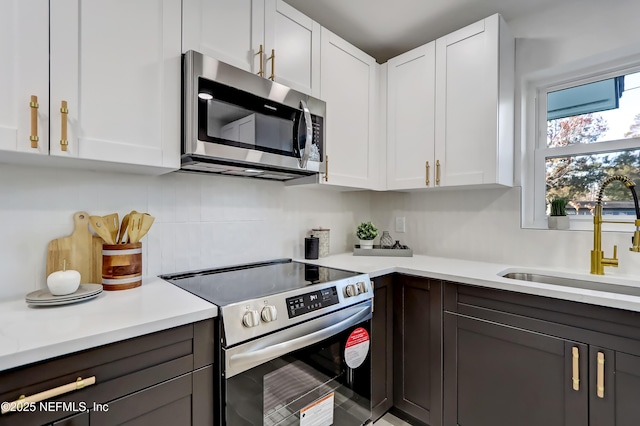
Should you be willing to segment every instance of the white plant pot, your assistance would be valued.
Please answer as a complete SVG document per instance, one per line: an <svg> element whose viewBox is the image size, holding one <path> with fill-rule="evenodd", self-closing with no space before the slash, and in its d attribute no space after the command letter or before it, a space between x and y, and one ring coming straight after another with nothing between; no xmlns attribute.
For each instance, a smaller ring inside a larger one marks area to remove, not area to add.
<svg viewBox="0 0 640 426"><path fill-rule="evenodd" d="M372 249L373 247L374 240L359 240L361 249Z"/></svg>
<svg viewBox="0 0 640 426"><path fill-rule="evenodd" d="M560 230L569 229L570 227L570 220L568 216L549 216L548 219L548 228L551 229L556 229Z"/></svg>

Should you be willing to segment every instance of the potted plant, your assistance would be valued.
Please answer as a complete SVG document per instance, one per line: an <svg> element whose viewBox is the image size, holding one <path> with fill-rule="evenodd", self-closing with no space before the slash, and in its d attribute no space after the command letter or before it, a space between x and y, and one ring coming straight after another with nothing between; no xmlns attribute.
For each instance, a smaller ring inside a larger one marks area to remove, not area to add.
<svg viewBox="0 0 640 426"><path fill-rule="evenodd" d="M553 198L550 203L550 215L548 218L548 225L549 229L569 229L570 225L569 219L566 213L566 209L567 201L565 198Z"/></svg>
<svg viewBox="0 0 640 426"><path fill-rule="evenodd" d="M378 234L377 228L370 222L362 222L357 228L356 235L360 241L360 248L367 249L373 248L373 241Z"/></svg>

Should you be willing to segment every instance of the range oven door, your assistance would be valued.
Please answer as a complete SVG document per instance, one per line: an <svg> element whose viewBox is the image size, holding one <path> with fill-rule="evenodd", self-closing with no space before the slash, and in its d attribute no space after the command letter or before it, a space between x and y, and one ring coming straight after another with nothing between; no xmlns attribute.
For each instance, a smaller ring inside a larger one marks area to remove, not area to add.
<svg viewBox="0 0 640 426"><path fill-rule="evenodd" d="M368 423L371 415L371 377L370 344L371 301L367 301L290 328L223 351L225 370L222 400L226 425L241 426L247 425L256 426L295 425L308 426L358 426Z"/></svg>

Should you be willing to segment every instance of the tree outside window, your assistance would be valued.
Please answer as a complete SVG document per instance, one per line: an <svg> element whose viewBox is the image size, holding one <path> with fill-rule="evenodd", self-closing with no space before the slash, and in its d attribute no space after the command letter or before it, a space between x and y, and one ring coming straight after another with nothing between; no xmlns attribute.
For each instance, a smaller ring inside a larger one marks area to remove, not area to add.
<svg viewBox="0 0 640 426"><path fill-rule="evenodd" d="M595 197L601 182L608 176L619 174L627 176L640 186L640 73L635 73L616 78L620 80L619 100L615 98L616 106L605 111L589 112L547 121L546 147L542 148L545 165L545 194L547 200L558 197L569 199L568 214L591 214L595 204ZM608 187L604 195L604 214L634 215L631 193L621 184L613 184ZM577 105L580 100L576 100L576 105L583 111L589 107L585 100L583 105ZM622 138L627 140L621 145Z"/></svg>

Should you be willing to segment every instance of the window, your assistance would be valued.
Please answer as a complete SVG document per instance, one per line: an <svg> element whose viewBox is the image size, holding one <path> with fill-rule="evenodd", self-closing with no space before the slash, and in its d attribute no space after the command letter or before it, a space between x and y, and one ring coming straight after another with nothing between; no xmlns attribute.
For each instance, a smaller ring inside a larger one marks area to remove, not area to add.
<svg viewBox="0 0 640 426"><path fill-rule="evenodd" d="M552 84L537 87L537 98L536 139L532 150L528 151L532 160L533 201L531 205L534 211L531 224L537 227L545 226L551 198L562 197L568 200L567 213L572 216L572 229L590 229L597 193L601 183L608 176L619 174L629 177L640 187L640 66L607 73L561 84ZM616 215L616 220L634 220L635 214L631 192L620 183L616 182L605 189L603 201L603 215Z"/></svg>

